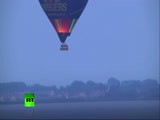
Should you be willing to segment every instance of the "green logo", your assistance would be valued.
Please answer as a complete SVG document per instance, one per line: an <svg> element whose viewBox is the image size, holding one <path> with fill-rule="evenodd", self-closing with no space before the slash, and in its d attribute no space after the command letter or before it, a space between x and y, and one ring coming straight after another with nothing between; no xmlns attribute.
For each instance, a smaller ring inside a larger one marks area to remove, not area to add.
<svg viewBox="0 0 160 120"><path fill-rule="evenodd" d="M33 93L28 93L24 94L24 106L27 107L34 107L35 105L35 98Z"/></svg>

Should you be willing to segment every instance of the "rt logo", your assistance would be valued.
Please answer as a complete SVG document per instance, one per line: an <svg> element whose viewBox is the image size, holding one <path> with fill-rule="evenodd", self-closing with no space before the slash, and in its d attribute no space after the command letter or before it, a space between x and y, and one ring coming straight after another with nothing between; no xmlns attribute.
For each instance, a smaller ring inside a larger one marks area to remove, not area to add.
<svg viewBox="0 0 160 120"><path fill-rule="evenodd" d="M35 105L35 101L34 94L32 93L27 93L25 94L24 95L24 106L27 107L34 107Z"/></svg>

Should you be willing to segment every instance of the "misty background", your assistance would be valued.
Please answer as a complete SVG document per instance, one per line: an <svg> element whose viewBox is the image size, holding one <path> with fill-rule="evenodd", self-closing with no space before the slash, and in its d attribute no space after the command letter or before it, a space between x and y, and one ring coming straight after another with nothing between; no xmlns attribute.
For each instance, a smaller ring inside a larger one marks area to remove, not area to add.
<svg viewBox="0 0 160 120"><path fill-rule="evenodd" d="M55 31L37 0L28 1L24 0L1 0L0 3L0 46L0 82L14 82L12 81L24 82L29 85L32 85L37 83L43 85L50 85L63 86L71 84L73 81L78 80L85 82L90 81L105 83L109 78L114 77L120 81L131 80L139 80L152 79L159 80L159 0L89 0L89 1L82 15L76 25L70 37L68 37L66 42L69 46L69 51L65 52L60 51L59 48L61 44L59 39Z"/></svg>
<svg viewBox="0 0 160 120"><path fill-rule="evenodd" d="M71 36L67 38L66 43L69 47L69 51L65 52L59 50L61 44L57 34L51 24L41 7L38 0L0 0L0 119L22 119L26 118L55 119L87 119L85 118L94 119L159 119L159 98L160 94L159 69L159 0L90 0L80 18L74 28ZM35 108L28 108L24 107L24 93L35 93Z"/></svg>

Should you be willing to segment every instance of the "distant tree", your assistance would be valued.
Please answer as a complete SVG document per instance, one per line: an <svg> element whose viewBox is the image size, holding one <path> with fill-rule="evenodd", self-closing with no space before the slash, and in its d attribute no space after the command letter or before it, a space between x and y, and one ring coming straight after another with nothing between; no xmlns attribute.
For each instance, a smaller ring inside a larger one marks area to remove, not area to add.
<svg viewBox="0 0 160 120"><path fill-rule="evenodd" d="M100 91L101 90L105 91L106 90L106 86L105 85L101 83L97 83L97 87Z"/></svg>
<svg viewBox="0 0 160 120"><path fill-rule="evenodd" d="M110 89L115 88L121 87L120 86L120 81L118 79L114 78L109 78L111 79L108 79L107 85Z"/></svg>
<svg viewBox="0 0 160 120"><path fill-rule="evenodd" d="M141 81L137 80L127 80L129 81L125 81L121 82L121 96L122 98L133 99L138 99L140 96L141 88L142 84Z"/></svg>
<svg viewBox="0 0 160 120"><path fill-rule="evenodd" d="M97 87L97 84L94 82L90 80L86 82L87 88L94 89L98 88Z"/></svg>
<svg viewBox="0 0 160 120"><path fill-rule="evenodd" d="M52 86L48 88L51 90L56 91L58 90L56 86Z"/></svg>
<svg viewBox="0 0 160 120"><path fill-rule="evenodd" d="M110 78L109 80L108 78L107 87L106 96L108 99L117 98L119 97L120 93L120 81L118 79L114 78Z"/></svg>
<svg viewBox="0 0 160 120"><path fill-rule="evenodd" d="M142 84L142 94L145 99L158 99L159 97L159 88L158 81L153 79L147 79L143 81Z"/></svg>
<svg viewBox="0 0 160 120"><path fill-rule="evenodd" d="M96 91L98 87L96 83L90 80L86 82L86 93L88 97L93 96L95 95L93 95L95 91Z"/></svg>
<svg viewBox="0 0 160 120"><path fill-rule="evenodd" d="M57 89L57 94L61 94L65 91L66 91L65 87L64 86L60 86L58 90Z"/></svg>
<svg viewBox="0 0 160 120"><path fill-rule="evenodd" d="M30 91L34 91L32 92L38 91L42 91L40 92L45 91L49 91L53 90L56 91L57 90L56 86L44 86L39 84L35 84L31 86L30 87Z"/></svg>
<svg viewBox="0 0 160 120"><path fill-rule="evenodd" d="M76 94L80 92L84 92L86 87L84 82L80 81L76 81L78 80L75 81L70 85L67 87L68 92L73 95L74 94Z"/></svg>

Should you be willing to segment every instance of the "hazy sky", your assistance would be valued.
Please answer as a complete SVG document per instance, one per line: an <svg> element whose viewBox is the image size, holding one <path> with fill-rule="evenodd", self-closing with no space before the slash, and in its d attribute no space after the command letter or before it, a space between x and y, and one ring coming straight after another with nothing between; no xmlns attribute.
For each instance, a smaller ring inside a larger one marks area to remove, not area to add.
<svg viewBox="0 0 160 120"><path fill-rule="evenodd" d="M38 83L44 85L65 85L70 83L75 80L80 80L84 81L92 80L96 82L107 82L107 78L114 77L120 80L143 80L148 78L157 79L159 78L159 0L89 0L85 10L76 25L70 37L68 37L66 42L69 46L69 52L63 52L59 50L61 43L55 31L41 7L38 0L0 0L0 76L0 82L17 81L21 81L30 84Z"/></svg>

